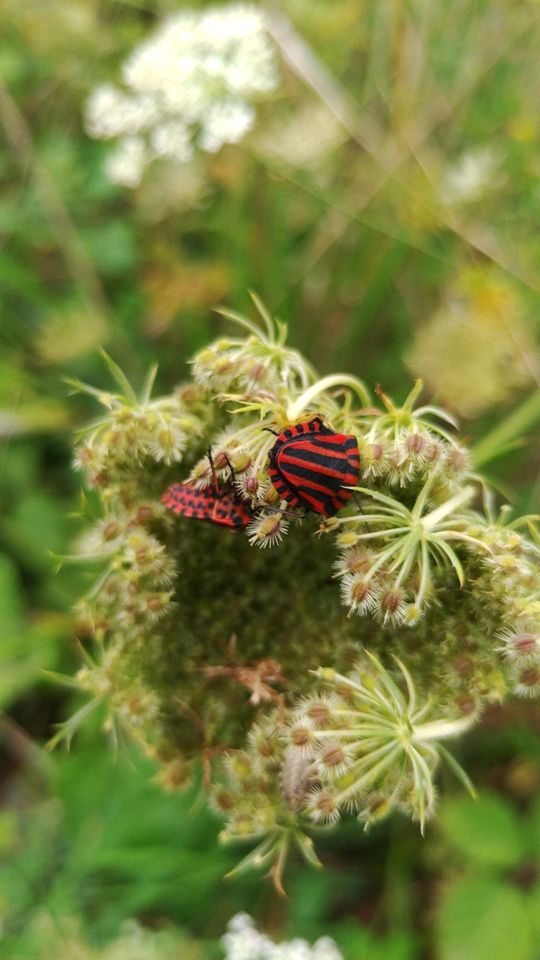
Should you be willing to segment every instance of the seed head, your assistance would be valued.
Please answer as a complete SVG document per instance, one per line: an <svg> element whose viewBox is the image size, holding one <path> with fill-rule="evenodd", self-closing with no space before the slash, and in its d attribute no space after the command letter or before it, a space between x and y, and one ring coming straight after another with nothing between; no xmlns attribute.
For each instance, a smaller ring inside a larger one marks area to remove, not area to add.
<svg viewBox="0 0 540 960"><path fill-rule="evenodd" d="M509 662L522 664L529 663L540 662L540 633L534 633L527 629L515 629L517 630L504 629L497 636L501 642L497 649L501 652L504 659Z"/></svg>
<svg viewBox="0 0 540 960"><path fill-rule="evenodd" d="M247 528L247 535L251 544L263 547L274 546L281 541L288 528L288 521L284 516L282 512L278 511L276 513L268 514L261 514L250 523Z"/></svg>
<svg viewBox="0 0 540 960"><path fill-rule="evenodd" d="M529 698L537 697L540 693L540 664L532 664L523 668L516 673L514 691L518 695Z"/></svg>

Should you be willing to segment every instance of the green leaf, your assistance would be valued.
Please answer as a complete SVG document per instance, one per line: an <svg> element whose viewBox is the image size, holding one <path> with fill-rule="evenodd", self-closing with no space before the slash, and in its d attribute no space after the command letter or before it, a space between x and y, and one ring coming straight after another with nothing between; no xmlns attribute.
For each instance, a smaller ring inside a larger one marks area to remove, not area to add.
<svg viewBox="0 0 540 960"><path fill-rule="evenodd" d="M483 793L476 802L464 796L452 798L443 805L441 812L441 824L450 842L464 857L491 867L513 867L524 857L526 852L525 839L516 815L510 806L495 794Z"/></svg>
<svg viewBox="0 0 540 960"><path fill-rule="evenodd" d="M390 934L384 937L377 937L368 929L359 924L348 920L332 926L329 930L330 935L334 938L345 958L350 958L356 960L412 960L419 956L418 946L415 942L412 934L404 931Z"/></svg>
<svg viewBox="0 0 540 960"><path fill-rule="evenodd" d="M471 877L459 880L450 888L442 905L437 926L438 960L534 960L532 931L527 912L525 898L520 891L488 877Z"/></svg>

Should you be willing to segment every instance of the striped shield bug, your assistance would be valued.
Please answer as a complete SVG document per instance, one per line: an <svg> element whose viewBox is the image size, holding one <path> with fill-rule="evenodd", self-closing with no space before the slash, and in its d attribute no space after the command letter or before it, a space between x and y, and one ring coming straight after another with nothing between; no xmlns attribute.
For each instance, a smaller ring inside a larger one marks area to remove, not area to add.
<svg viewBox="0 0 540 960"><path fill-rule="evenodd" d="M231 467L231 482L227 482L224 486L219 487L210 449L208 453L213 481L213 488L198 489L194 484L186 483L174 483L168 487L161 498L161 502L169 509L175 513L193 519L202 520L217 525L239 530L245 528L253 518L253 511L248 503L235 493L232 483L234 479L234 472Z"/></svg>
<svg viewBox="0 0 540 960"><path fill-rule="evenodd" d="M325 425L319 416L287 428L279 434L269 454L269 476L278 495L294 507L299 507L329 516L334 515L351 497L354 491L344 488L358 483L360 460L357 438L337 433Z"/></svg>

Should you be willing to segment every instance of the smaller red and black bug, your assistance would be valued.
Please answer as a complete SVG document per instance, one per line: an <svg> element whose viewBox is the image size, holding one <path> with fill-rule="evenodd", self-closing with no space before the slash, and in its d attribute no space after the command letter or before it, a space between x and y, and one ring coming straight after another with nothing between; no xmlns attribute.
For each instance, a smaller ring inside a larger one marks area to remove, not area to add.
<svg viewBox="0 0 540 960"><path fill-rule="evenodd" d="M213 480L213 488L199 489L191 483L174 483L168 487L161 498L161 502L175 513L193 519L201 520L232 529L243 529L249 524L253 517L253 511L248 503L236 494L229 483L220 489L218 485L210 450L208 454ZM233 473L231 468L231 478Z"/></svg>
<svg viewBox="0 0 540 960"><path fill-rule="evenodd" d="M330 517L345 505L354 492L344 487L356 485L359 477L360 459L357 440L354 436L336 433L324 424L320 417L315 418L287 428L279 434L269 454L269 474L273 485L280 497L294 507L298 506Z"/></svg>

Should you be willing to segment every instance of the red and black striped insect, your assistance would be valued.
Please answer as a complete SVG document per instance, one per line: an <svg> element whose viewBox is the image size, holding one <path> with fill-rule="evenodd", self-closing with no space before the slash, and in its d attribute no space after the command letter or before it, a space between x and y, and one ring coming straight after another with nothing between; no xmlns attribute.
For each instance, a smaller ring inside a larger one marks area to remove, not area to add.
<svg viewBox="0 0 540 960"><path fill-rule="evenodd" d="M357 438L337 433L325 425L319 416L310 420L287 428L279 434L269 454L269 474L273 485L280 497L294 507L298 506L331 517L348 502L354 492L344 487L357 485L359 475L360 461Z"/></svg>
<svg viewBox="0 0 540 960"><path fill-rule="evenodd" d="M200 489L189 483L173 483L164 493L161 498L161 502L175 513L193 519L201 520L232 529L243 529L249 524L253 517L253 511L248 503L236 494L230 481L220 488L218 483L210 450L208 454L213 480L213 488ZM234 478L234 472L231 467L231 482Z"/></svg>

